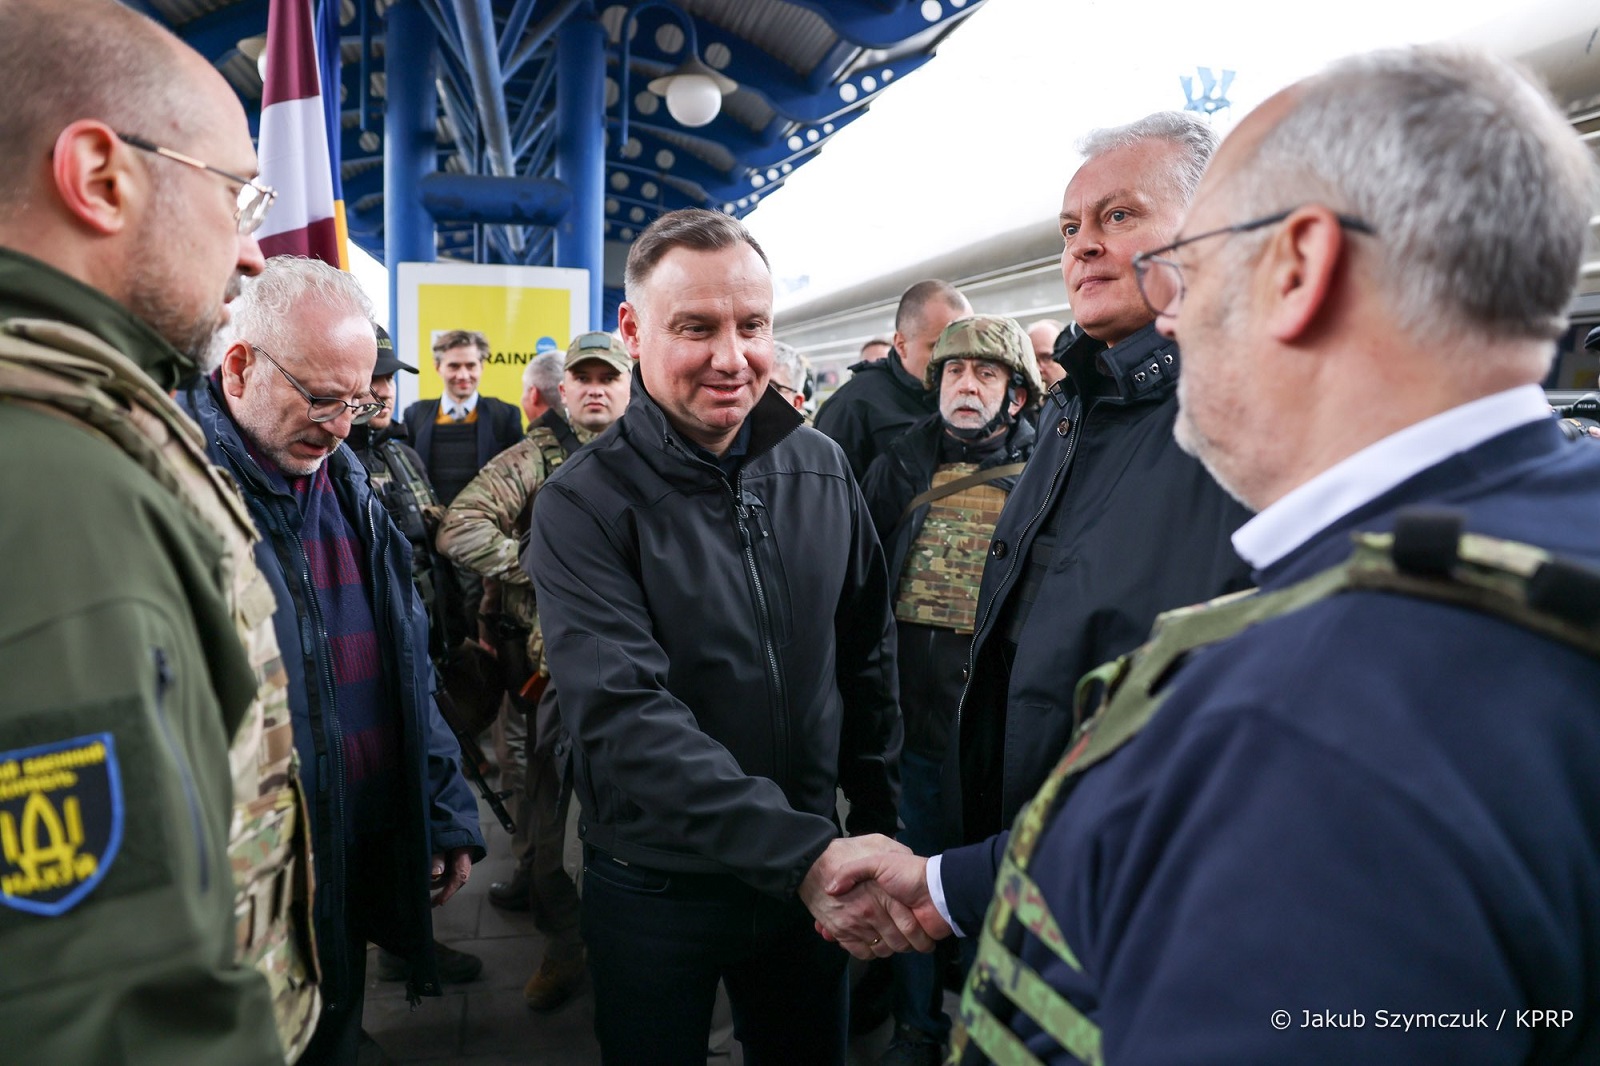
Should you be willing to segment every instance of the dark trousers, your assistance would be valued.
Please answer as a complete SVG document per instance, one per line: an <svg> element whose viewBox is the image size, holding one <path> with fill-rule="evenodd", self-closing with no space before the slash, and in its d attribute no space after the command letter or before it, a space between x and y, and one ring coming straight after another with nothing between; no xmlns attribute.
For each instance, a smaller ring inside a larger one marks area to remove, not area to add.
<svg viewBox="0 0 1600 1066"><path fill-rule="evenodd" d="M898 665L907 739L900 761L901 792L899 814L904 827L898 839L920 856L933 856L947 844L942 777L945 752L964 683L964 669L972 635L903 621L898 624L899 642ZM946 1040L952 1023L944 1011L940 955L909 952L894 956L894 1013L897 1024L914 1028L929 1039Z"/></svg>
<svg viewBox="0 0 1600 1066"><path fill-rule="evenodd" d="M586 846L582 917L595 995L595 1027L605 1066L704 1066L718 979L725 981L738 1037L748 1066L843 1066L847 1052L847 954L815 933L810 915L799 901L779 901L761 894L731 875L671 873L618 862L604 853Z"/></svg>

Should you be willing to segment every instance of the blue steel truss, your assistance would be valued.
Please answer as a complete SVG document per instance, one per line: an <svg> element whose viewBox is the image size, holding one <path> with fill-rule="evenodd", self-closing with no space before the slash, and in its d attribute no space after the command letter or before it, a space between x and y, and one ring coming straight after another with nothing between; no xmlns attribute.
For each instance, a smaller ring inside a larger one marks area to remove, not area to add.
<svg viewBox="0 0 1600 1066"><path fill-rule="evenodd" d="M628 244L657 214L680 207L706 207L742 217L771 195L889 87L931 59L939 42L986 0L676 0L693 27L703 60L739 84L715 120L695 130L678 125L645 85L687 59L683 25L665 5L623 0L314 0L338 4L341 38L341 173L351 240L392 267L399 262L446 258L475 262L582 267L597 279L618 278ZM252 57L265 33L269 0L123 0L167 25L214 63L239 93L255 130L262 83ZM590 316L596 324L611 325L619 293L595 285ZM622 36L631 34L629 78L621 78ZM629 138L618 136L625 107Z"/></svg>

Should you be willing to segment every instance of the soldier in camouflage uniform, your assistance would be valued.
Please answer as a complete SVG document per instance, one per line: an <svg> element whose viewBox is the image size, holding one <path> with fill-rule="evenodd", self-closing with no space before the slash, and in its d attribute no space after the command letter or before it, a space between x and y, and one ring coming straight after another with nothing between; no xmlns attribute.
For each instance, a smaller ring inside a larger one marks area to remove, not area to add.
<svg viewBox="0 0 1600 1066"><path fill-rule="evenodd" d="M201 57L120 3L80 3L65 21L54 3L14 0L0 8L0 79L9 102L0 145L17 163L0 178L0 493L0 545L7 560L0 583L0 947L0 1057L13 1062L236 1063L272 1066L299 1057L319 1010L309 919L311 871L270 590L252 558L256 533L235 488L206 461L201 435L167 392L200 369L232 277L262 269L253 233L273 194L161 156L132 129L238 175L257 170L243 114L231 89Z"/></svg>
<svg viewBox="0 0 1600 1066"><path fill-rule="evenodd" d="M963 670L974 628L977 593L991 534L1009 492L1033 448L1034 428L1022 414L1043 394L1032 343L1016 322L1000 316L980 315L953 321L938 337L926 371L925 384L938 392L939 412L913 426L872 463L863 481L863 493L889 560L899 638L898 662L906 737L901 759L903 842L919 854L935 854L944 844L940 772L964 681ZM942 985L934 958L907 953L894 959L896 1037L883 1060L884 1064L937 1063L951 1024L940 1008Z"/></svg>
<svg viewBox="0 0 1600 1066"><path fill-rule="evenodd" d="M578 929L579 910L576 890L561 866L567 791L556 756L560 722L542 653L533 587L519 564L522 540L527 532L536 491L564 459L612 424L626 409L631 379L631 359L618 340L604 332L589 332L575 338L566 353L560 393L567 417L554 407L533 421L526 439L492 459L452 502L440 526L437 546L450 560L485 577L485 605L497 596L502 658L524 661L522 684L511 678L507 693L528 722L526 774L516 820L529 822L529 844L511 882L495 890L516 893L519 882L547 943L545 959L525 987L525 998L534 1009L550 1010L571 996L583 974L584 952Z"/></svg>

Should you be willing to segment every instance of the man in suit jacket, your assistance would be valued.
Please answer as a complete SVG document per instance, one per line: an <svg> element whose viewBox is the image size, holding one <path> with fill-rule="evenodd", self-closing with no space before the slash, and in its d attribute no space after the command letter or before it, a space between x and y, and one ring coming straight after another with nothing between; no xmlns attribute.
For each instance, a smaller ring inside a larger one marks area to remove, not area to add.
<svg viewBox="0 0 1600 1066"><path fill-rule="evenodd" d="M490 459L522 439L522 424L517 406L479 394L478 388L489 343L481 332L454 329L440 335L433 345L435 365L445 385L442 398L421 400L407 407L404 420L428 469L429 477L443 504L447 505Z"/></svg>

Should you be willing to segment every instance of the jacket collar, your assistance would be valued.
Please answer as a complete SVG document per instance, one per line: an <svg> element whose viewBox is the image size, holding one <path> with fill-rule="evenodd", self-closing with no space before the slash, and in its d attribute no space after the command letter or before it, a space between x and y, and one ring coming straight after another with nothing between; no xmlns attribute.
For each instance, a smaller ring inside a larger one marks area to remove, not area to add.
<svg viewBox="0 0 1600 1066"><path fill-rule="evenodd" d="M1168 397L1176 388L1181 363L1177 342L1162 336L1151 322L1113 347L1080 332L1062 352L1067 377L1050 391L1060 396L1069 382L1078 395L1099 398L1123 405L1158 402Z"/></svg>
<svg viewBox="0 0 1600 1066"><path fill-rule="evenodd" d="M671 424L666 415L644 386L639 370L635 366L628 407L624 417L631 434L638 435L640 428L644 429L642 444L647 444L657 453L675 458L685 467L720 474L715 467L694 457L694 448ZM774 447L804 423L804 417L775 390L768 388L746 418L751 430L749 449L745 459L747 464Z"/></svg>
<svg viewBox="0 0 1600 1066"><path fill-rule="evenodd" d="M150 326L108 295L45 263L9 248L0 247L0 318L25 317L56 319L89 331L131 359L163 389L170 392L198 372L198 364L169 345Z"/></svg>
<svg viewBox="0 0 1600 1066"><path fill-rule="evenodd" d="M568 454L593 440L598 435L568 421L555 408L550 408L529 426L530 431L536 427L541 427L549 430Z"/></svg>

